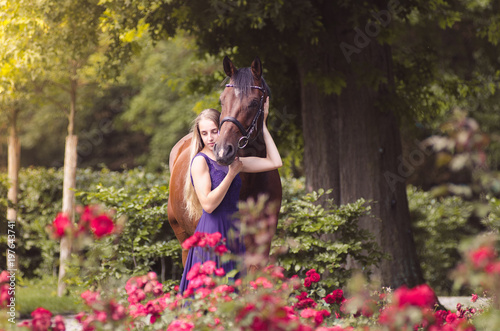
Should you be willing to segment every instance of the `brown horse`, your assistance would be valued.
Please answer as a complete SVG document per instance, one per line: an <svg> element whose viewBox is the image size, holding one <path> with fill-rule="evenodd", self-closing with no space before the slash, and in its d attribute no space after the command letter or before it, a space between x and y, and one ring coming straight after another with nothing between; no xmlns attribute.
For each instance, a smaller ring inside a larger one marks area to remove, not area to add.
<svg viewBox="0 0 500 331"><path fill-rule="evenodd" d="M229 82L221 94L221 111L220 134L214 149L217 160L220 164L230 165L236 156L249 156L266 157L265 143L262 134L263 120L263 106L270 91L262 75L262 68L261 61L257 57L252 63L251 67L237 69L227 56L223 61L224 70L229 78ZM189 219L185 210L183 191L184 183L189 166L189 150L192 134L188 134L179 141L171 150L169 162L170 172L170 178L168 208L168 216L169 222L177 238L181 243L194 233L199 219ZM257 200L258 196L264 194L268 195L270 203L277 205L276 218L281 204L282 188L278 170L259 173L241 173L242 187L240 194L240 200L245 201L250 198ZM269 255L272 236L276 230L276 223L271 229L272 234L264 245L264 254ZM246 241L248 252L256 251L256 247L248 247L253 243ZM183 250L182 255L182 261L184 266L188 251Z"/></svg>

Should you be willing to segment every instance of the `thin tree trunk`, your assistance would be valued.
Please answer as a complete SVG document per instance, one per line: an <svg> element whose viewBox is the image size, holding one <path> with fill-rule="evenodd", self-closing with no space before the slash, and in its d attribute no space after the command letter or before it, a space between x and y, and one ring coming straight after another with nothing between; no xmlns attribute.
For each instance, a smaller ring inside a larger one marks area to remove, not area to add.
<svg viewBox="0 0 500 331"><path fill-rule="evenodd" d="M62 212L66 214L71 220L73 219L74 203L74 190L76 186L77 147L78 139L76 135L66 136L65 152L63 188L63 203ZM63 237L61 241L60 248L59 284L58 285L58 296L63 296L65 289L65 284L63 280L65 274L67 262L70 256L71 252L72 243L67 237Z"/></svg>
<svg viewBox="0 0 500 331"><path fill-rule="evenodd" d="M68 136L66 137L65 150L63 189L63 201L62 212L65 213L73 222L74 212L74 190L76 187L77 156L78 137L73 134L74 130L74 126L76 103L76 81L72 80L70 97L71 98L68 129ZM66 288L64 281L64 277L66 273L66 266L71 254L72 244L71 240L66 237L63 237L60 244L60 259L58 285L58 295L59 297L63 296Z"/></svg>
<svg viewBox="0 0 500 331"><path fill-rule="evenodd" d="M19 189L18 179L20 163L20 143L17 130L17 110L13 110L11 122L10 132L8 140L8 172L9 184L10 184L7 197L10 202L7 212L7 219L9 223L17 223L18 197L18 187ZM15 259L13 268L8 269L17 269L17 259ZM13 261L7 261L7 266ZM15 245L18 244L14 242Z"/></svg>

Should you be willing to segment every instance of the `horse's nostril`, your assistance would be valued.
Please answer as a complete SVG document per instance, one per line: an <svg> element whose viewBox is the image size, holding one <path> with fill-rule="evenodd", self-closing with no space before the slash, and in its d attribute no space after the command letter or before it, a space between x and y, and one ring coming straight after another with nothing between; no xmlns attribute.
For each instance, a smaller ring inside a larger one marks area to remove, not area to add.
<svg viewBox="0 0 500 331"><path fill-rule="evenodd" d="M226 155L230 156L231 154L232 156L233 151L233 147L232 145L228 145L227 147L227 151Z"/></svg>

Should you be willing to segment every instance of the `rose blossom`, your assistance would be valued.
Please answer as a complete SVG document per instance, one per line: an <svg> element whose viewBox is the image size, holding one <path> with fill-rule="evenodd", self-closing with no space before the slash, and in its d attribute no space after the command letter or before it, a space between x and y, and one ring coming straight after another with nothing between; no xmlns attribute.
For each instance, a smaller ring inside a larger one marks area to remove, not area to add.
<svg viewBox="0 0 500 331"><path fill-rule="evenodd" d="M320 275L316 272L312 273L311 274L309 277L311 280L311 282L315 282L316 283L320 281Z"/></svg>
<svg viewBox="0 0 500 331"><path fill-rule="evenodd" d="M36 309L31 313L32 319L31 323L32 325L32 330L35 331L44 331L48 330L51 325L51 321L52 313L49 311L41 307L40 307Z"/></svg>
<svg viewBox="0 0 500 331"><path fill-rule="evenodd" d="M214 273L217 276L221 277L225 275L225 270L223 268L219 268L215 270Z"/></svg>
<svg viewBox="0 0 500 331"><path fill-rule="evenodd" d="M492 247L488 246L483 246L474 251L471 252L469 256L475 268L480 268L484 267L491 262L496 258L496 252Z"/></svg>
<svg viewBox="0 0 500 331"><path fill-rule="evenodd" d="M215 247L220 240L222 236L221 234L222 233L216 232L212 234L206 234L207 244L212 247Z"/></svg>
<svg viewBox="0 0 500 331"><path fill-rule="evenodd" d="M220 245L216 247L215 246L215 251L217 254L222 256L223 255L227 252L228 252L228 250L226 246L224 245Z"/></svg>
<svg viewBox="0 0 500 331"><path fill-rule="evenodd" d="M70 229L72 224L68 217L63 213L59 213L54 220L52 224L53 232L54 236L59 239L60 238L62 238L66 231Z"/></svg>
<svg viewBox="0 0 500 331"><path fill-rule="evenodd" d="M114 229L114 224L112 220L107 215L103 214L98 216L91 220L90 226L92 230L97 238L101 238L112 233Z"/></svg>
<svg viewBox="0 0 500 331"><path fill-rule="evenodd" d="M427 284L423 284L416 287L412 289L408 289L407 287L403 286L399 288L395 291L394 295L400 307L407 305L417 306L422 308L427 307L431 307L435 302L435 295L433 291Z"/></svg>

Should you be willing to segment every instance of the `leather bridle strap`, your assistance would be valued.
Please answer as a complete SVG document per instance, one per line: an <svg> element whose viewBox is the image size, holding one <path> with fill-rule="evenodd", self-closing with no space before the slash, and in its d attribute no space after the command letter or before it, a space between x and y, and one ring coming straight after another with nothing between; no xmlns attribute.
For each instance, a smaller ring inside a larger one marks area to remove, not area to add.
<svg viewBox="0 0 500 331"><path fill-rule="evenodd" d="M247 146L251 135L255 129L257 125L258 120L261 114L263 113L264 97L266 93L265 89L259 86L253 85L249 87L260 90L263 94L260 101L259 109L252 122L249 128L246 130L240 122L235 118L230 116L224 117L220 123L219 130L225 122L230 122L236 125L242 134L242 136L238 142L238 147L241 149ZM226 87L236 87L232 84L226 84Z"/></svg>

